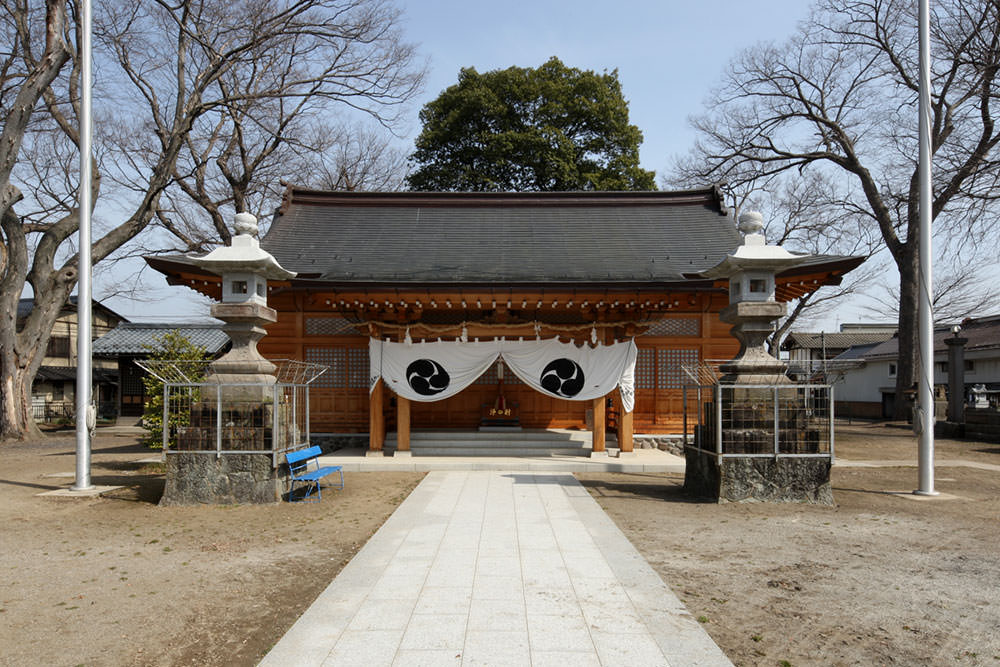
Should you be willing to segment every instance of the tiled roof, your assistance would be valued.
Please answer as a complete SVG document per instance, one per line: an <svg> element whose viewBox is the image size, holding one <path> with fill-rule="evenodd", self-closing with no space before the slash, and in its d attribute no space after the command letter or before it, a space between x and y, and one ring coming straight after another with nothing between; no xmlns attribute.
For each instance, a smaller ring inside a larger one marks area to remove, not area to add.
<svg viewBox="0 0 1000 667"><path fill-rule="evenodd" d="M893 337L893 332L882 331L884 332L839 332L826 333L790 332L781 345L782 350L799 349L821 349L825 347L827 350L844 349L855 346L881 343Z"/></svg>
<svg viewBox="0 0 1000 667"><path fill-rule="evenodd" d="M965 346L965 351L1000 349L1000 315L981 318L971 318L964 321L961 325L959 336L968 340ZM866 359L882 358L889 359L898 357L898 338L892 338L871 349L865 356ZM934 333L934 351L944 353L947 349L945 339L953 336L950 325L937 328Z"/></svg>
<svg viewBox="0 0 1000 667"><path fill-rule="evenodd" d="M714 281L698 274L718 263L742 241L718 188L675 192L534 192L528 193L328 192L289 187L261 245L285 268L298 274L292 281L293 287L336 285L417 288L462 285L505 286L524 285L673 287L712 289ZM808 277L811 283L790 297L813 291L818 276L835 283L864 258L822 255L808 258L800 265L781 273L778 278ZM206 272L189 255L145 257L151 267L182 282ZM779 291L791 291L788 279Z"/></svg>
<svg viewBox="0 0 1000 667"><path fill-rule="evenodd" d="M836 361L849 361L863 359L870 350L871 350L882 343L868 343L870 344L858 345L854 345L838 355L832 360Z"/></svg>
<svg viewBox="0 0 1000 667"><path fill-rule="evenodd" d="M504 283L678 281L686 274L711 268L740 242L739 233L715 189L684 192L617 193L331 193L290 189L262 244L287 269L318 279L364 282Z"/></svg>
<svg viewBox="0 0 1000 667"><path fill-rule="evenodd" d="M229 342L229 338L217 324L172 324L150 323L122 323L113 330L95 341L93 345L94 356L149 355L150 346L154 346L163 334L177 330L193 344L204 348L209 355L217 355Z"/></svg>
<svg viewBox="0 0 1000 667"><path fill-rule="evenodd" d="M41 366L36 375L36 380L51 381L75 381L77 371L77 367L69 367ZM91 376L94 381L101 382L115 381L119 375L117 369L111 369L91 368Z"/></svg>
<svg viewBox="0 0 1000 667"><path fill-rule="evenodd" d="M34 308L34 298L23 298L18 300L17 313L17 317L19 320L28 316ZM104 311L122 321L127 321L127 318L117 313L100 302L96 300L92 301L93 306ZM75 310L78 300L77 295L70 295L68 305Z"/></svg>

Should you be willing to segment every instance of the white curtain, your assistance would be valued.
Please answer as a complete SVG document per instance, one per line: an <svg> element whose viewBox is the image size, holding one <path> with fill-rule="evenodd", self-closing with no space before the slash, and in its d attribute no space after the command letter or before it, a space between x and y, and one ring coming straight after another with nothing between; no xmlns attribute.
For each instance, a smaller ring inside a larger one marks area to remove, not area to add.
<svg viewBox="0 0 1000 667"><path fill-rule="evenodd" d="M556 339L524 341L495 340L476 342L449 342L402 343L388 342L372 338L370 342L371 389L379 377L396 393L410 400L428 402L446 399L468 387L500 357L522 381L538 391L557 398L586 401L604 396L619 387L625 412L631 412L634 405L634 373L637 351L634 341L592 347L560 342Z"/></svg>

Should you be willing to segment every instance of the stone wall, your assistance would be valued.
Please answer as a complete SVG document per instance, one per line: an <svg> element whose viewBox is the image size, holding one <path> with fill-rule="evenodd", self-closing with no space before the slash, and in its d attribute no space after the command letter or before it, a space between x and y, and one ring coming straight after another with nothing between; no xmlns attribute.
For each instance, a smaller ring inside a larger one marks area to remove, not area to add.
<svg viewBox="0 0 1000 667"><path fill-rule="evenodd" d="M678 456L684 456L684 450L685 442L692 442L692 436L685 437L683 434L635 434L633 437L633 445L634 449L657 449Z"/></svg>
<svg viewBox="0 0 1000 667"><path fill-rule="evenodd" d="M935 433L936 437L963 439L994 443L1000 443L1000 412L991 408L977 408L966 406L964 411L965 423L939 421L935 422Z"/></svg>
<svg viewBox="0 0 1000 667"><path fill-rule="evenodd" d="M277 469L272 468L272 457L271 453L225 454L218 458L214 453L172 452L166 455L166 484L160 505L226 504L259 504L279 502L288 489L288 477L287 468L282 462Z"/></svg>

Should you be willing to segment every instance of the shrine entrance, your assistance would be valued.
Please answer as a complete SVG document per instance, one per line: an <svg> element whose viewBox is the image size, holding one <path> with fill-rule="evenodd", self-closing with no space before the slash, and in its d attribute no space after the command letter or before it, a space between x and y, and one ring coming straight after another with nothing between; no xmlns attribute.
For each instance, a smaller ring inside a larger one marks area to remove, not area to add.
<svg viewBox="0 0 1000 667"><path fill-rule="evenodd" d="M555 398L537 392L518 378L499 358L492 366L471 385L455 396L441 401L426 403L412 403L411 424L412 428L433 430L448 429L475 430L483 426L515 426L528 429L565 428L586 428L587 403Z"/></svg>

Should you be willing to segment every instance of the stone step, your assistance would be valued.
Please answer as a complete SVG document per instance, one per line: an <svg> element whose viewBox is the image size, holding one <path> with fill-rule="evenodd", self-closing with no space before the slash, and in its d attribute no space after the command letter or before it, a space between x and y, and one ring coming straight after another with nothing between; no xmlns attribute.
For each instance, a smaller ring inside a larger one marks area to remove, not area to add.
<svg viewBox="0 0 1000 667"><path fill-rule="evenodd" d="M446 457L450 456L457 457L552 457L556 456L577 457L588 457L590 453L590 448L576 450L558 449L536 447L530 448L514 448L500 449L488 447L467 448L461 449L432 447L411 447L411 454L416 457L425 456Z"/></svg>
<svg viewBox="0 0 1000 667"><path fill-rule="evenodd" d="M541 431L495 430L491 431L415 431L411 433L411 452L413 456L489 456L512 457L535 456L539 457L558 456L588 456L592 448L591 433L584 431ZM396 433L391 433L386 436L385 449L392 451L396 449ZM617 440L609 436L607 447L615 447Z"/></svg>
<svg viewBox="0 0 1000 667"><path fill-rule="evenodd" d="M505 430L476 431L449 430L431 431L415 430L411 432L411 442L419 440L424 441L439 441L462 440L483 441L487 442L500 440L511 441L534 441L557 442L584 441L589 443L592 437L590 431L557 431L503 429ZM395 439L397 433L391 432L386 434L387 439Z"/></svg>

